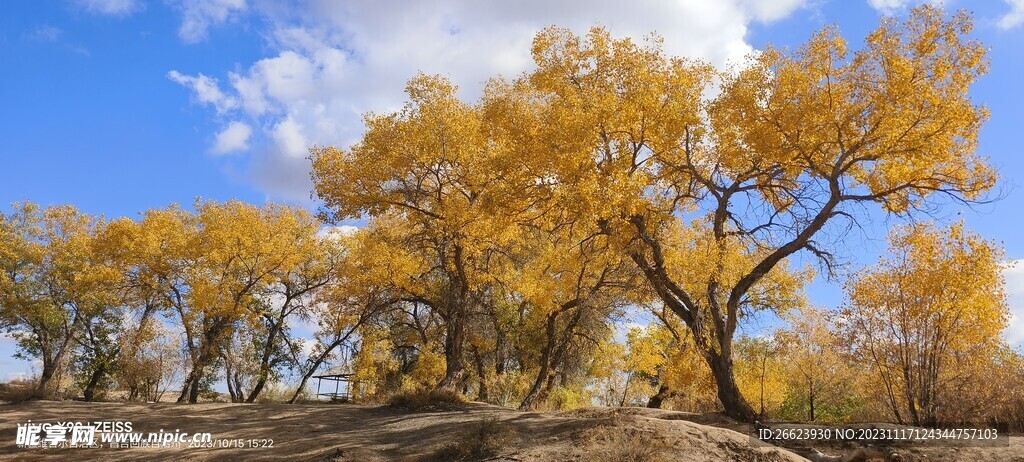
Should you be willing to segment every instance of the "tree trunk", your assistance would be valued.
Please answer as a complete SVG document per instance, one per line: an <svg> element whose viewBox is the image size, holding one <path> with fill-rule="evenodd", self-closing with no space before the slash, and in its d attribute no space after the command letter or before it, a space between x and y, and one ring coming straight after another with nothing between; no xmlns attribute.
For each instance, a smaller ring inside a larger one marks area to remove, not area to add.
<svg viewBox="0 0 1024 462"><path fill-rule="evenodd" d="M445 376L435 388L436 390L457 391L463 381L465 373L463 362L463 357L465 338L465 327L469 297L469 286L462 246L457 244L454 247L453 261L455 268L455 273L449 272L448 277L450 285L446 308L447 314L446 325L445 348L446 369Z"/></svg>
<svg viewBox="0 0 1024 462"><path fill-rule="evenodd" d="M815 393L813 381L809 387L809 418L811 422L814 422L816 417L815 414Z"/></svg>
<svg viewBox="0 0 1024 462"><path fill-rule="evenodd" d="M201 380L205 372L205 367L209 360L208 355L204 352L199 357L186 378L183 384L183 389L176 402L180 404L185 403L194 404L198 402L198 397Z"/></svg>
<svg viewBox="0 0 1024 462"><path fill-rule="evenodd" d="M333 350L347 341L350 336L354 332L363 324L367 317L363 316L354 325L350 327L348 331L336 338L312 363L309 368L304 374L296 390L288 403L293 405L304 389L309 379L330 355Z"/></svg>
<svg viewBox="0 0 1024 462"><path fill-rule="evenodd" d="M234 372L232 377L235 383L235 387L237 399L233 402L242 403L245 396L241 378L241 371L236 369Z"/></svg>
<svg viewBox="0 0 1024 462"><path fill-rule="evenodd" d="M230 362L226 356L221 356L224 360L225 364L225 380L229 395L232 403L237 403L240 399L241 393L240 389L237 393L232 380L232 375L233 369Z"/></svg>
<svg viewBox="0 0 1024 462"><path fill-rule="evenodd" d="M340 340L335 342L316 358L306 373L304 373L297 388L292 397L289 399L288 404L294 404L299 396L300 396L309 379L326 359L332 350L343 342Z"/></svg>
<svg viewBox="0 0 1024 462"><path fill-rule="evenodd" d="M483 358L478 349L474 347L472 351L474 356L475 363L479 382L478 395L478 400L482 402L487 402L489 398L488 394L486 370L484 363Z"/></svg>
<svg viewBox="0 0 1024 462"><path fill-rule="evenodd" d="M254 403L264 388L269 379L269 365L265 366L261 364L261 369L257 378L257 380L248 396L243 400L248 403ZM241 394L240 397L239 402L241 402L243 397ZM240 389L238 393L242 393Z"/></svg>
<svg viewBox="0 0 1024 462"><path fill-rule="evenodd" d="M189 398L189 404L196 404L198 401L198 397L200 390L200 386L202 374L197 374L194 379L190 389Z"/></svg>
<svg viewBox="0 0 1024 462"><path fill-rule="evenodd" d="M258 379L252 390L248 396L245 400L246 403L254 403L264 387L269 377L261 375Z"/></svg>
<svg viewBox="0 0 1024 462"><path fill-rule="evenodd" d="M626 382L625 382L623 391L622 396L619 403L619 407L624 407L628 394L630 384L633 378L633 372L627 372L626 378Z"/></svg>
<svg viewBox="0 0 1024 462"><path fill-rule="evenodd" d="M290 298L285 301L282 307L281 312L276 319L267 317L274 320L268 330L268 335L263 349L258 377L251 392L245 400L248 403L253 403L264 388L269 378L272 366L271 356L273 355L275 343L284 323L285 317L288 313L287 309L290 302Z"/></svg>
<svg viewBox="0 0 1024 462"><path fill-rule="evenodd" d="M196 360L190 375L190 383L186 385L187 390L183 390L178 402L182 403L187 391L188 403L193 404L198 403L198 397L200 390L200 384L205 375L207 367L214 362L214 360L219 353L218 346L221 339L222 333L230 327L229 320L222 318L216 318L209 326L206 330L201 339L202 341L199 346L199 354Z"/></svg>
<svg viewBox="0 0 1024 462"><path fill-rule="evenodd" d="M705 351L705 358L709 365L716 382L718 398L723 406L725 414L741 422L753 422L756 417L755 412L742 395L735 381L732 358L724 356L714 351Z"/></svg>
<svg viewBox="0 0 1024 462"><path fill-rule="evenodd" d="M104 368L100 367L94 370L87 385L83 391L83 397L84 401L90 402L94 400L95 392L99 382L105 373Z"/></svg>
<svg viewBox="0 0 1024 462"><path fill-rule="evenodd" d="M903 365L903 369L904 385L905 393L904 393L907 404L908 410L914 426L922 426L922 420L918 411L913 394L913 390L910 366Z"/></svg>
<svg viewBox="0 0 1024 462"><path fill-rule="evenodd" d="M662 407L664 400L676 395L676 393L670 389L666 384L661 384L659 388L658 392L650 397L646 407L650 408L654 408L659 409Z"/></svg>
<svg viewBox="0 0 1024 462"><path fill-rule="evenodd" d="M262 355L260 367L256 382L247 398L245 398L245 402L250 403L254 403L265 386L270 376L271 362L270 358L273 351L273 343L276 339L278 327L274 327L269 334ZM243 397L242 390L238 390L240 403Z"/></svg>
<svg viewBox="0 0 1024 462"><path fill-rule="evenodd" d="M48 393L47 388L56 371L56 366L54 360L47 361L44 357L43 366L39 381L36 388L36 395L40 398L47 398Z"/></svg>
<svg viewBox="0 0 1024 462"><path fill-rule="evenodd" d="M209 343L204 348L197 361L193 366L192 371L186 380L185 385L177 402L184 403L187 395L188 403L193 404L197 403L200 390L200 385L207 366L213 359L213 355L210 351Z"/></svg>
<svg viewBox="0 0 1024 462"><path fill-rule="evenodd" d="M438 390L457 391L464 377L464 369L463 360L465 330L463 313L462 307L459 306L457 315L449 318L446 328L445 349L446 368L445 375L436 388Z"/></svg>
<svg viewBox="0 0 1024 462"><path fill-rule="evenodd" d="M193 381L192 378L195 373L195 369L193 367L190 372L186 377L182 385L182 389L180 394L176 401L176 403L180 404L185 403L190 392L191 385Z"/></svg>
<svg viewBox="0 0 1024 462"><path fill-rule="evenodd" d="M558 312L555 312L548 315L545 329L546 343L541 355L540 364L540 369L530 390L519 406L519 410L523 411L531 409L537 401L544 383L549 377L551 362L551 357L555 348L555 331Z"/></svg>
<svg viewBox="0 0 1024 462"><path fill-rule="evenodd" d="M519 407L519 411L526 411L532 409L540 397L542 388L544 387L544 383L549 380L549 365L546 360L542 360L541 364L541 368L530 390L521 403Z"/></svg>

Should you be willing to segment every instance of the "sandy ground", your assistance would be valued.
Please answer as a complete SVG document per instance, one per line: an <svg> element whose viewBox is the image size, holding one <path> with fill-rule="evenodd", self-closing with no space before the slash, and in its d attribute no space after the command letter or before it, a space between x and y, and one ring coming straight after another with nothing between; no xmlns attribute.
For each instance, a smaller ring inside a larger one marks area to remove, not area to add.
<svg viewBox="0 0 1024 462"><path fill-rule="evenodd" d="M383 407L348 405L199 404L195 405L103 403L63 402L34 402L0 406L0 460L234 460L413 461L445 460L451 457L450 447L469 444L484 426L500 433L500 448L486 460L503 461L591 461L612 462L643 453L653 460L694 461L798 461L805 460L783 449L753 443L747 433L750 429L717 415L700 415L638 408L596 409L549 413L526 413L476 402L441 410L413 412ZM246 447L106 448L23 449L15 446L17 424L31 421L35 423L73 421L130 421L134 431L146 432L171 431L211 433L215 444L243 440ZM947 449L935 448L910 454L914 460L959 460L1024 461L1024 439L1015 436L1006 447ZM247 447L253 445L264 446L272 439L272 447Z"/></svg>

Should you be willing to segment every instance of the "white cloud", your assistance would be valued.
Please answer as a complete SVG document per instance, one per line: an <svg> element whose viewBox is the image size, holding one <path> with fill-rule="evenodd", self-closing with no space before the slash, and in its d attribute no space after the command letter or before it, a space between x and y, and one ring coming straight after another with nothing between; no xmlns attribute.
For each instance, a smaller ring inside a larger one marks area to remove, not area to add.
<svg viewBox="0 0 1024 462"><path fill-rule="evenodd" d="M626 4L618 0L577 0L557 2L534 0L516 2L443 0L434 2L313 0L297 9L270 3L254 3L255 10L271 25L267 37L274 54L228 74L223 89L212 79L201 74L197 77L168 74L174 80L194 90L199 101L214 105L220 115L231 111L233 118L244 118L260 131L262 144L254 146L250 172L258 185L271 196L299 199L308 198L310 189L308 150L312 145L351 145L362 134L364 112L389 112L402 107L405 82L419 72L445 75L460 85L463 98L477 98L487 78L499 75L511 78L531 68L530 46L535 33L552 23L584 34L593 24L607 27L615 37L628 36L640 41L653 31L663 36L665 50L672 55L700 58L716 64L739 60L754 50L745 39L750 22L767 22L785 17L806 4L807 0L688 0L673 2L642 0Z"/></svg>
<svg viewBox="0 0 1024 462"><path fill-rule="evenodd" d="M303 133L303 127L290 116L276 125L273 130L272 136L283 155L293 158L297 157L302 158L307 154L308 142Z"/></svg>
<svg viewBox="0 0 1024 462"><path fill-rule="evenodd" d="M910 4L913 0L868 0L868 4L873 8L883 12L892 12L904 8Z"/></svg>
<svg viewBox="0 0 1024 462"><path fill-rule="evenodd" d="M884 14L889 15L896 14L908 8L921 4L927 4L941 8L944 4L949 5L953 0L948 0L944 2L943 0L868 0L868 4L873 8Z"/></svg>
<svg viewBox="0 0 1024 462"><path fill-rule="evenodd" d="M182 22L179 28L179 37L187 43L195 43L205 40L208 34L208 29L213 26L220 25L235 17L247 9L246 0L181 0L178 5L182 12Z"/></svg>
<svg viewBox="0 0 1024 462"><path fill-rule="evenodd" d="M196 76L190 76L182 74L175 69L167 73L168 78L175 82L191 89L200 103L213 105L218 114L222 114L238 106L237 99L226 95L221 91L217 79L211 78L206 76L201 73Z"/></svg>
<svg viewBox="0 0 1024 462"><path fill-rule="evenodd" d="M249 139L252 133L252 129L248 124L236 121L231 123L217 135L215 143L212 149L214 153L223 154L249 150Z"/></svg>
<svg viewBox="0 0 1024 462"><path fill-rule="evenodd" d="M1006 341L1012 345L1020 346L1024 346L1024 259L1014 261L1014 265L1004 270L1004 274L1009 308L1011 313L1009 323L1007 327L1004 331L1004 337Z"/></svg>
<svg viewBox="0 0 1024 462"><path fill-rule="evenodd" d="M790 14L795 10L801 8L804 4L806 0L777 0L773 1L753 0L742 0L743 7L751 14L754 19L763 22L769 22L784 18Z"/></svg>
<svg viewBox="0 0 1024 462"><path fill-rule="evenodd" d="M349 225L335 225L333 226L324 226L318 231L318 235L322 238L336 239L347 236L352 236L361 229L357 226Z"/></svg>
<svg viewBox="0 0 1024 462"><path fill-rule="evenodd" d="M1024 23L1024 0L1004 0L1011 8L1009 12L998 21L998 26L1003 29L1009 29L1015 27Z"/></svg>
<svg viewBox="0 0 1024 462"><path fill-rule="evenodd" d="M50 43L58 41L63 32L61 29L54 26L44 25L37 28L27 35L31 40L42 42Z"/></svg>
<svg viewBox="0 0 1024 462"><path fill-rule="evenodd" d="M76 4L90 13L121 17L125 17L144 9L144 5L138 0L76 0Z"/></svg>

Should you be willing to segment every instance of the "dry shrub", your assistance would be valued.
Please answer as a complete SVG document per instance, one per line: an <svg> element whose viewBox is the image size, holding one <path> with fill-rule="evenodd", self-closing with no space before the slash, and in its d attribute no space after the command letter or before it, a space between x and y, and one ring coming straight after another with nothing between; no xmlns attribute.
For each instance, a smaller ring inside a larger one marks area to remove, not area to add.
<svg viewBox="0 0 1024 462"><path fill-rule="evenodd" d="M665 462L669 461L666 445L655 437L652 433L623 426L609 425L602 425L586 433L587 447L586 445L587 460L593 462Z"/></svg>
<svg viewBox="0 0 1024 462"><path fill-rule="evenodd" d="M1012 434L1019 435L1024 434L1024 396L1024 392L1016 391L1014 396L1000 407L996 417L992 418L990 422L993 425L1005 425L1007 431Z"/></svg>
<svg viewBox="0 0 1024 462"><path fill-rule="evenodd" d="M397 392L389 397L387 404L390 407L398 408L413 412L450 409L466 403L467 401L461 394L451 391L439 390L412 389Z"/></svg>
<svg viewBox="0 0 1024 462"><path fill-rule="evenodd" d="M26 379L16 379L6 383L0 384L0 402L17 403L39 398L34 381Z"/></svg>
<svg viewBox="0 0 1024 462"><path fill-rule="evenodd" d="M459 437L451 443L444 446L435 453L427 457L426 461L478 461L487 460L498 456L507 448L513 445L518 438L517 432L505 422L492 418L487 418L474 425L472 429Z"/></svg>
<svg viewBox="0 0 1024 462"><path fill-rule="evenodd" d="M256 399L256 402L262 404L283 403L287 403L295 391L295 387L289 387L274 381L269 381Z"/></svg>

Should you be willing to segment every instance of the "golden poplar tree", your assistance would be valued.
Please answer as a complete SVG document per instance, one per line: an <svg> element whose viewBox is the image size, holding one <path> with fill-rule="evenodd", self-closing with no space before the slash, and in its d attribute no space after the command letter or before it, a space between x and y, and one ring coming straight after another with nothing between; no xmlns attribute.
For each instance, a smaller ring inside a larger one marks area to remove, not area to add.
<svg viewBox="0 0 1024 462"><path fill-rule="evenodd" d="M691 331L693 341L716 380L719 399L729 415L742 420L753 420L755 412L741 394L734 377L733 340L742 316L761 309L790 307L807 274L788 269L786 261L797 252L816 257L827 271L835 264L831 247L858 218L865 205L876 204L887 214L910 215L937 205L936 197L968 201L979 199L995 183L996 175L975 152L978 131L988 112L967 96L972 83L988 69L983 45L967 38L973 22L965 12L949 16L933 6L920 6L904 20L887 19L854 51L833 27L823 30L794 50L767 49L735 68L717 69L700 62L666 56L656 36L642 44L614 39L600 27L583 37L555 27L537 34L532 51L537 68L515 81L491 81L478 105L461 102L443 78L418 77L407 86L411 102L398 114L367 116L368 129L361 142L348 149L324 148L313 151L314 181L328 215L335 217L396 215L413 227L434 276L432 303L446 320L446 375L441 385L452 387L462 376L467 317L494 279L487 271L489 258L507 252L524 225L550 230L570 226L581 234L600 233L641 271L658 299Z"/></svg>
<svg viewBox="0 0 1024 462"><path fill-rule="evenodd" d="M442 78L421 76L411 80L406 89L410 100L402 111L390 115L367 115L367 131L361 142L345 151L331 147L313 150L313 172L317 193L323 201L329 219L366 216L399 222L428 268L417 291L418 299L439 313L445 324L444 352L447 372L438 387L455 389L466 373L463 361L469 313L479 304L479 293L489 280L486 269L491 253L509 243L515 235L516 204L525 201L512 179L523 175L509 145L488 142L481 108L458 101L455 87Z"/></svg>
<svg viewBox="0 0 1024 462"><path fill-rule="evenodd" d="M849 302L844 314L847 329L856 351L868 360L882 384L883 393L895 419L901 423L934 426L952 402L961 398L964 383L976 383L971 376L981 373L976 364L985 364L997 355L1002 346L1000 334L1009 316L1004 290L1002 249L966 230L960 222L942 230L926 222L895 229L890 238L891 251L875 267L867 269L849 281L847 288Z"/></svg>
<svg viewBox="0 0 1024 462"><path fill-rule="evenodd" d="M757 296L774 286L771 275L798 251L818 258L827 270L834 263L830 247L857 218L864 204L876 204L889 214L909 214L935 206L935 196L974 201L994 185L995 174L975 152L977 133L988 112L968 98L970 85L987 69L984 46L967 38L973 24L966 12L947 17L940 9L922 5L902 21L886 18L858 50L852 50L834 28L825 29L794 50L766 49L738 68L717 70L701 63L665 56L656 37L644 45L612 38L600 28L582 38L559 28L539 33L532 49L538 68L524 79L533 90L540 121L534 145L550 170L543 178L545 187L556 190L563 212L589 217L601 231L615 236L662 300L687 326L717 381L719 398L729 416L750 421L755 414L736 386L733 369L733 338L743 313L758 308ZM681 228L693 237L679 242Z"/></svg>
<svg viewBox="0 0 1024 462"><path fill-rule="evenodd" d="M50 397L57 386L51 381L68 367L70 361L76 360L86 376L84 386L87 401L92 400L97 384L112 372L116 346L112 338L116 337L120 300L116 291L120 278L98 241L105 223L101 218L83 213L72 206L55 206L43 208L31 203L15 204L16 213L0 216L0 266L4 274L0 279L0 324L16 338L22 358L38 358L42 364L36 394L43 397ZM78 355L71 357L76 349L80 350Z"/></svg>

